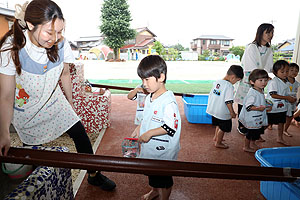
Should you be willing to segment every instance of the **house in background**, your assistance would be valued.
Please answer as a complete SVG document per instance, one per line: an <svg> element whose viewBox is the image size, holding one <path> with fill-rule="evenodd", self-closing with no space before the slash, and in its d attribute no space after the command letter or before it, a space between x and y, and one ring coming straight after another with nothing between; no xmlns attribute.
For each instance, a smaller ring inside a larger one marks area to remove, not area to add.
<svg viewBox="0 0 300 200"><path fill-rule="evenodd" d="M295 43L295 38L289 40L287 40L279 45L278 47L278 51L284 53L286 53L293 54Z"/></svg>
<svg viewBox="0 0 300 200"><path fill-rule="evenodd" d="M77 51L78 49L77 45L73 42L72 41L68 41L70 45L71 49Z"/></svg>
<svg viewBox="0 0 300 200"><path fill-rule="evenodd" d="M229 49L233 46L232 43L232 42L234 39L221 35L202 35L198 37L194 39L193 38L193 42L191 42L191 49L194 51L198 52L199 55L202 55L204 51L204 50L208 50L212 53L211 54L217 53L221 56L227 56L225 55L229 54Z"/></svg>
<svg viewBox="0 0 300 200"><path fill-rule="evenodd" d="M76 44L78 49L77 50L81 52L82 51L88 51L92 48L100 45L103 43L103 36L84 36L86 37L81 37L77 39L74 41Z"/></svg>
<svg viewBox="0 0 300 200"><path fill-rule="evenodd" d="M0 7L0 37L1 37L10 29L13 24L14 19L14 15L15 11L7 8Z"/></svg>
<svg viewBox="0 0 300 200"><path fill-rule="evenodd" d="M120 58L126 60L137 60L141 59L146 56L156 40L155 37L157 36L146 27L142 27L144 28L139 28L135 29L137 33L136 38L131 40L126 41L124 46L120 48ZM102 36L91 36L81 37L74 41L76 43L77 49L80 53L81 54L87 54L94 53L94 49L98 49L97 48L101 50L102 48L106 47L103 42L104 38L103 34ZM102 59L107 59L105 55ZM97 58L94 59L98 59L98 55ZM89 51L92 50L93 48L93 51Z"/></svg>
<svg viewBox="0 0 300 200"><path fill-rule="evenodd" d="M125 42L125 46L124 46L120 49L120 53L121 59L130 60L139 60L141 59L150 53L151 49L154 44L156 35L152 32L146 27L141 27L143 28L139 28L135 29L137 33L136 38Z"/></svg>

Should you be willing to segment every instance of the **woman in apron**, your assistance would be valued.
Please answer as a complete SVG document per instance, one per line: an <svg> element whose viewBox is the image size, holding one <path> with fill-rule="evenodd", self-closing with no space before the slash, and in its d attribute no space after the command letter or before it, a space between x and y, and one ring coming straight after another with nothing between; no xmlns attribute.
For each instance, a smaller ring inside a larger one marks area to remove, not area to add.
<svg viewBox="0 0 300 200"><path fill-rule="evenodd" d="M9 127L12 122L22 142L26 145L40 145L52 141L66 132L73 140L75 144L77 152L84 153L93 154L92 146L83 126L73 108L72 95L72 87L70 79L69 68L68 63L74 63L74 58L68 42L62 35L65 26L62 12L58 5L50 0L33 0L28 5L27 1L23 6L16 5L15 20L13 26L0 40L0 53L1 57L0 72L0 155L6 155L10 146L10 138ZM115 188L115 183L103 175L99 172L89 171L88 181L90 184L99 186L104 190L111 190ZM65 95L63 93L61 88L58 84L59 79L61 81Z"/></svg>

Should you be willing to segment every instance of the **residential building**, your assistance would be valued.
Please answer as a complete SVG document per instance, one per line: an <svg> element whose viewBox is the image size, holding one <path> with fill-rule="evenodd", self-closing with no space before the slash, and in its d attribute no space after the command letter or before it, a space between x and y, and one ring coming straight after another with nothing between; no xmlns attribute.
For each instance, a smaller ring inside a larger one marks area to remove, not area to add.
<svg viewBox="0 0 300 200"><path fill-rule="evenodd" d="M100 45L103 43L103 36L83 36L85 37L81 37L75 40L74 42L76 42L77 47L79 51L88 51L92 48Z"/></svg>
<svg viewBox="0 0 300 200"><path fill-rule="evenodd" d="M134 39L126 41L124 46L120 48L120 51L121 59L132 60L137 60L144 56L148 54L149 49L154 45L152 44L156 41L155 37L157 36L146 27L142 27L144 28L139 28L135 29L137 33L136 37ZM96 48L100 48L98 49L105 47L104 43L103 42L104 38L103 34L102 36L91 36L81 37L74 41L75 42L79 52L89 52L91 49Z"/></svg>
<svg viewBox="0 0 300 200"><path fill-rule="evenodd" d="M202 35L198 37L194 39L193 38L193 42L191 42L191 49L194 51L198 52L198 54L202 55L205 50L209 50L211 53L212 54L216 53L221 56L225 56L229 53L229 49L233 46L232 43L233 39L229 37L221 35Z"/></svg>
<svg viewBox="0 0 300 200"><path fill-rule="evenodd" d="M154 44L152 44L156 41L155 37L157 36L146 27L141 27L143 28L139 28L135 29L137 33L136 38L125 42L126 45L124 46L120 49L120 53L124 55L127 54L128 60L138 60L140 56L139 55L143 56L147 55Z"/></svg>
<svg viewBox="0 0 300 200"><path fill-rule="evenodd" d="M14 19L14 15L15 11L7 8L0 7L0 38L10 29L13 24Z"/></svg>
<svg viewBox="0 0 300 200"><path fill-rule="evenodd" d="M278 51L284 53L290 53L292 54L294 50L295 42L295 38L292 38L294 39L287 40L282 43L278 46Z"/></svg>

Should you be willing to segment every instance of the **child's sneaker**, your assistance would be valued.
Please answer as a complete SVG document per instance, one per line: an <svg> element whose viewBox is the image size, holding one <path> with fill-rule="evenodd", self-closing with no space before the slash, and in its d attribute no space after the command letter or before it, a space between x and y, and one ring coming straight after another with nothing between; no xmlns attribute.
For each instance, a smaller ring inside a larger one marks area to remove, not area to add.
<svg viewBox="0 0 300 200"><path fill-rule="evenodd" d="M113 190L116 186L116 184L111 180L105 176L103 175L99 172L98 171L94 177L93 177L89 175L88 174L88 179L87 179L89 184L96 186L98 186L102 189L108 191L109 191Z"/></svg>

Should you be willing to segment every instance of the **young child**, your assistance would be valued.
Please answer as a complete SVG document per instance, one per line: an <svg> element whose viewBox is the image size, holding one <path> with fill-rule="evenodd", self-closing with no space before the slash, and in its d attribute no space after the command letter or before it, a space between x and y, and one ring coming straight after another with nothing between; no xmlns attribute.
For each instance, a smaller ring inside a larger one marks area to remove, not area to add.
<svg viewBox="0 0 300 200"><path fill-rule="evenodd" d="M139 77L142 79L145 90L150 93L146 97L143 115L143 119L141 123L132 134L131 137L139 137L138 141L141 142L140 158L167 160L176 160L180 147L179 143L181 130L181 119L176 100L173 92L167 90L165 86L167 75L167 67L165 61L160 56L154 55L149 55L141 60L137 70ZM173 184L173 178L170 176L156 176L152 175L148 176L149 180L149 185L153 188L150 192L142 196L142 199L153 199L157 197L160 199L165 200L169 199Z"/></svg>
<svg viewBox="0 0 300 200"><path fill-rule="evenodd" d="M212 116L212 124L216 126L215 134L213 139L215 142L215 147L219 148L223 148L225 149L229 147L222 142L225 132L231 132L232 126L232 118L236 118L236 114L234 111L232 106L233 102L234 89L233 84L234 84L242 79L244 75L242 67L238 65L232 65L228 70L226 76L221 80L216 81L213 85L213 87L209 94L207 110L205 111Z"/></svg>
<svg viewBox="0 0 300 200"><path fill-rule="evenodd" d="M249 82L252 87L249 90L244 100L243 106L239 118L239 120L243 125L246 129L246 136L244 142L244 146L243 150L246 152L256 152L254 151L260 148L254 142L259 139L260 135L264 133L264 129L268 126L267 117L267 109L271 111L271 107L267 107L265 98L264 93L264 89L268 82L269 78L268 74L265 70L261 69L255 69L250 73L249 78Z"/></svg>
<svg viewBox="0 0 300 200"><path fill-rule="evenodd" d="M290 63L289 66L289 71L286 84L288 85L288 92L289 96L297 97L298 88L300 87L300 83L299 82L295 80L295 78L298 74L299 70L299 66L295 63ZM287 137L292 137L292 134L289 133L288 130L289 127L293 118L293 115L295 111L296 107L296 102L292 103L287 102L288 107L287 108L286 122L284 126L284 135L289 136Z"/></svg>
<svg viewBox="0 0 300 200"><path fill-rule="evenodd" d="M288 145L288 144L283 138L283 128L285 121L286 123L287 101L293 104L296 100L297 99L293 97L288 95L288 87L286 84L286 79L288 75L289 69L289 63L283 60L279 60L274 63L273 68L273 74L276 76L271 80L270 80L268 84L268 88L267 99L270 99L273 103L272 109L271 111L267 113L268 118L268 122L270 125L277 124L278 124L278 127L277 142L282 144L284 145Z"/></svg>
<svg viewBox="0 0 300 200"><path fill-rule="evenodd" d="M138 85L135 89L130 91L127 96L128 99L132 100L136 100L137 102L137 106L135 120L135 124L139 126L143 118L143 113L145 101L146 96L148 93L143 87L142 83L141 85Z"/></svg>

